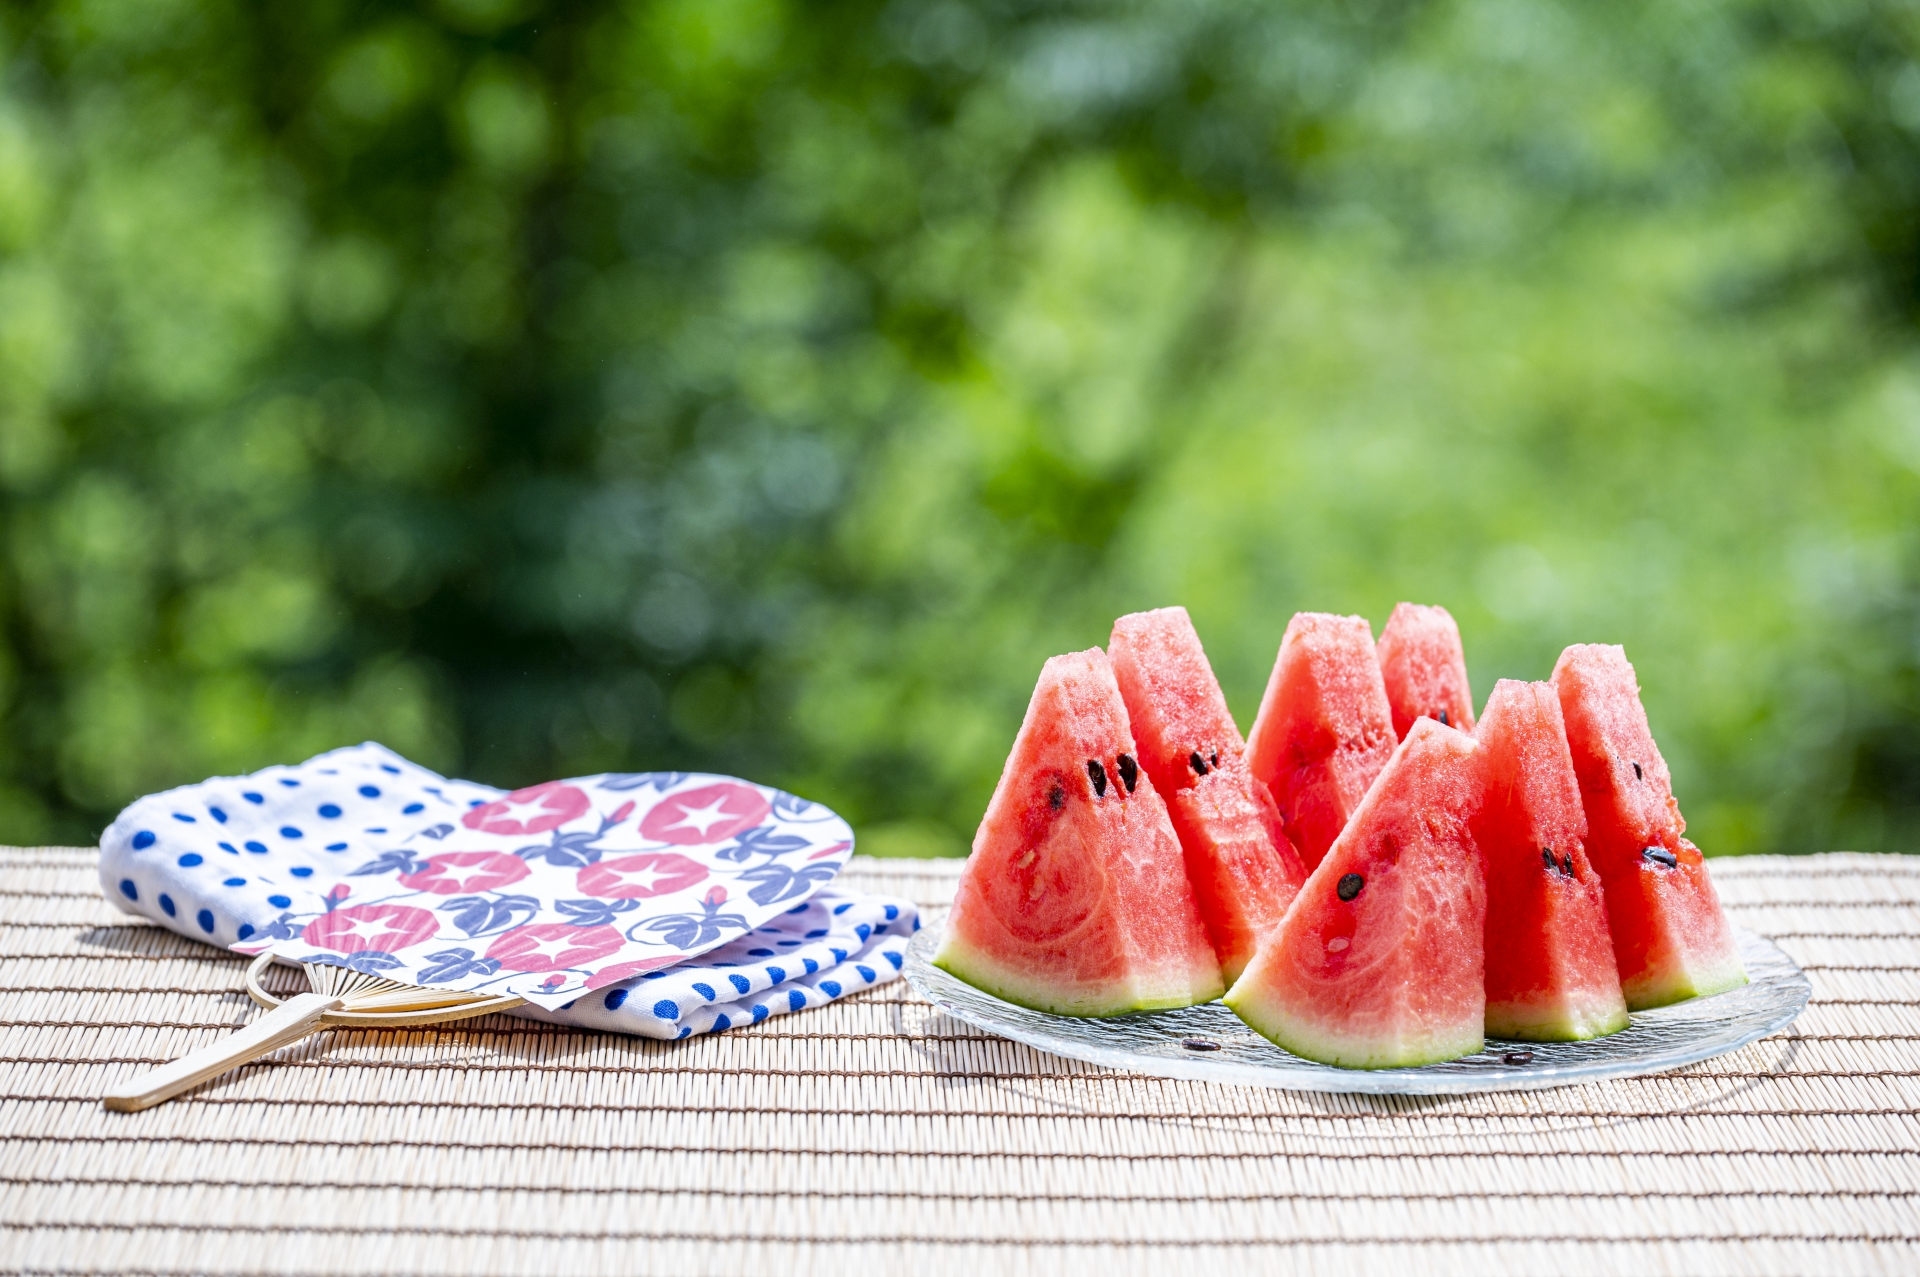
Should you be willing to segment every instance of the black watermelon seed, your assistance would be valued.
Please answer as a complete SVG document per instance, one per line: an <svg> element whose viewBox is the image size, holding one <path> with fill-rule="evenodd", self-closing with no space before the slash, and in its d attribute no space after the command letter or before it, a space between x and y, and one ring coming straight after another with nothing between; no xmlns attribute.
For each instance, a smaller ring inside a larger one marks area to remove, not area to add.
<svg viewBox="0 0 1920 1277"><path fill-rule="evenodd" d="M1642 856L1645 861L1659 864L1667 868L1677 868L1678 860L1674 853L1662 847L1656 846L1650 846L1642 850Z"/></svg>
<svg viewBox="0 0 1920 1277"><path fill-rule="evenodd" d="M1217 751L1214 751L1209 758L1212 766L1217 769L1219 765L1219 756Z"/></svg>
<svg viewBox="0 0 1920 1277"><path fill-rule="evenodd" d="M1531 1063L1533 1058L1533 1052L1529 1050L1520 1050L1505 1053L1502 1058L1505 1064L1515 1066L1523 1065Z"/></svg>
<svg viewBox="0 0 1920 1277"><path fill-rule="evenodd" d="M1056 782L1051 788L1048 798L1049 805L1053 811L1061 811L1066 804L1067 798L1064 788Z"/></svg>
<svg viewBox="0 0 1920 1277"><path fill-rule="evenodd" d="M1632 764L1636 780L1644 779L1641 766L1637 761Z"/></svg>
<svg viewBox="0 0 1920 1277"><path fill-rule="evenodd" d="M1438 720L1441 725L1446 726L1450 725L1447 711L1443 709L1438 712Z"/></svg>
<svg viewBox="0 0 1920 1277"><path fill-rule="evenodd" d="M1554 854L1550 847L1544 847L1542 853L1542 859L1545 866L1548 871L1553 871L1557 866Z"/></svg>
<svg viewBox="0 0 1920 1277"><path fill-rule="evenodd" d="M1570 878L1574 877L1574 868L1570 853L1562 854L1561 863L1561 870Z"/></svg>
<svg viewBox="0 0 1920 1277"><path fill-rule="evenodd" d="M1103 766L1099 760L1089 760L1087 764L1087 771L1095 789L1097 797L1104 797L1108 783L1107 775Z"/></svg>
<svg viewBox="0 0 1920 1277"><path fill-rule="evenodd" d="M1351 902L1360 893L1364 885L1364 879L1362 875L1355 873L1349 873L1342 876L1338 881L1336 890L1338 897L1341 901Z"/></svg>
<svg viewBox="0 0 1920 1277"><path fill-rule="evenodd" d="M1204 776L1209 769L1205 761L1196 750L1190 756L1190 765L1197 775Z"/></svg>
<svg viewBox="0 0 1920 1277"><path fill-rule="evenodd" d="M1129 754L1121 753L1117 759L1117 769L1128 794L1134 793L1138 780L1138 768L1134 759Z"/></svg>
<svg viewBox="0 0 1920 1277"><path fill-rule="evenodd" d="M1222 1044L1208 1039L1196 1037L1181 1038L1180 1044L1187 1050L1199 1052L1210 1052L1220 1050Z"/></svg>

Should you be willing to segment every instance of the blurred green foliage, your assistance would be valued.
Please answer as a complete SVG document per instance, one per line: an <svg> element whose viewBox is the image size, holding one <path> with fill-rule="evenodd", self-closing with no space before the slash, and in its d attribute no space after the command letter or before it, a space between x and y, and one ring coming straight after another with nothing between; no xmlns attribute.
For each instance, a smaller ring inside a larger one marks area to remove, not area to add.
<svg viewBox="0 0 1920 1277"><path fill-rule="evenodd" d="M1920 824L1920 341L1920 11L1848 0L1052 4L699 0L605 6L450 0L407 6L79 0L0 7L0 839L84 839L137 794L373 737L434 767L501 783L656 764L740 771L838 804L881 853L962 852L1045 655L1101 643L1116 612L1184 601L1245 724L1292 610L1360 611L1379 624L1397 599L1446 603L1463 624L1474 681L1545 676L1565 642L1625 642L1699 842L1711 852L1912 849Z"/></svg>

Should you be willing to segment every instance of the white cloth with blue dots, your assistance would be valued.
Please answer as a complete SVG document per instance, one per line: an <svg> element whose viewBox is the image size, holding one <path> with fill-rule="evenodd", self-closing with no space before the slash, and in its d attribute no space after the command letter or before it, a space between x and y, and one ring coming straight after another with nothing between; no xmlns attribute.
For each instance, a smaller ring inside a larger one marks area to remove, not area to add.
<svg viewBox="0 0 1920 1277"><path fill-rule="evenodd" d="M312 913L343 880L331 867L342 862L314 852L377 854L433 822L499 798L503 791L466 781L449 780L371 743L326 753L297 766L272 768L246 777L216 779L137 800L102 835L100 869L103 891L116 906L197 941L224 946L256 944L291 914ZM667 1039L718 1031L827 1002L896 979L919 917L911 902L845 891L829 884L743 936L676 965L590 991L557 1009L522 1006L511 1013L540 1020ZM348 834L312 836L291 822L317 809L351 816Z"/></svg>

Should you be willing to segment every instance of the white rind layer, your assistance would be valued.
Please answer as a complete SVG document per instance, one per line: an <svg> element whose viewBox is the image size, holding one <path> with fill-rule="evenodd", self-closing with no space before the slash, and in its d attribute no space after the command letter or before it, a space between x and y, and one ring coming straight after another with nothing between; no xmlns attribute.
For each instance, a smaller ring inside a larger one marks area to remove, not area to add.
<svg viewBox="0 0 1920 1277"><path fill-rule="evenodd" d="M1624 991L1629 1007L1635 1010L1648 1010L1726 991L1747 984L1748 977L1736 954L1728 954L1725 959L1697 971L1683 970L1658 979L1643 976L1625 984Z"/></svg>
<svg viewBox="0 0 1920 1277"><path fill-rule="evenodd" d="M1104 1018L1144 1011L1173 1009L1211 1002L1225 991L1216 966L1198 967L1189 972L1170 971L1144 972L1107 984L1069 989L1050 986L957 941L949 931L935 955L932 964L996 998L1032 1009L1079 1018Z"/></svg>
<svg viewBox="0 0 1920 1277"><path fill-rule="evenodd" d="M1591 1040L1624 1030L1630 1023L1624 1001L1596 1002L1582 1006L1569 1006L1560 1002L1512 1002L1504 1004L1488 1003L1485 1019L1485 1030L1488 1036L1506 1039L1546 1042Z"/></svg>
<svg viewBox="0 0 1920 1277"><path fill-rule="evenodd" d="M1224 1002L1245 1023L1277 1046L1303 1058L1336 1067L1355 1069L1379 1069L1411 1067L1443 1062L1479 1052L1485 1047L1481 1023L1477 1021L1441 1028L1430 1034L1391 1038L1361 1038L1313 1021L1276 1004L1259 1000L1244 981L1226 995Z"/></svg>

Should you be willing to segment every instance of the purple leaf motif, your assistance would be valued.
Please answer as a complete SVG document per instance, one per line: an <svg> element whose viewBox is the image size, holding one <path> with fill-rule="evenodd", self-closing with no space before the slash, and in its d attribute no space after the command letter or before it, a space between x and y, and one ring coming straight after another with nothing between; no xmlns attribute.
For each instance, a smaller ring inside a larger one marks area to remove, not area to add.
<svg viewBox="0 0 1920 1277"><path fill-rule="evenodd" d="M364 876L393 873L410 874L421 872L428 862L411 849L401 848L387 851L374 859L350 871L348 876Z"/></svg>
<svg viewBox="0 0 1920 1277"><path fill-rule="evenodd" d="M715 888L702 903L702 913L665 915L637 924L626 932L627 938L637 943L668 945L678 949L690 951L698 947L706 947L718 940L730 929L745 931L750 927L745 916L733 913L719 913L725 902L724 891ZM656 933L661 939L651 939L641 933Z"/></svg>
<svg viewBox="0 0 1920 1277"><path fill-rule="evenodd" d="M393 955L377 950L367 949L343 956L316 957L304 960L321 964L341 967L366 974L376 974L385 971L403 968L407 964Z"/></svg>
<svg viewBox="0 0 1920 1277"><path fill-rule="evenodd" d="M768 863L745 871L738 875L741 879L756 884L748 890L748 897L759 905L768 905L803 898L810 895L835 875L837 868L826 865L813 865L794 870L776 863Z"/></svg>
<svg viewBox="0 0 1920 1277"><path fill-rule="evenodd" d="M735 843L714 853L718 859L741 864L754 855L777 857L807 848L812 845L811 840L795 835L783 833L775 825L763 825L737 835Z"/></svg>
<svg viewBox="0 0 1920 1277"><path fill-rule="evenodd" d="M502 933L531 920L540 910L540 899L529 895L498 894L494 895L467 895L448 898L437 906L436 911L453 913L452 923L471 938Z"/></svg>
<svg viewBox="0 0 1920 1277"><path fill-rule="evenodd" d="M563 916L563 920L577 926L588 927L607 925L615 922L617 914L631 911L639 906L640 900L626 899L608 901L595 898L577 898L555 901L555 909Z"/></svg>
<svg viewBox="0 0 1920 1277"><path fill-rule="evenodd" d="M419 970L417 977L422 984L442 983L460 979L472 974L493 975L499 970L500 961L492 958L475 958L471 949L455 948L428 955L428 964Z"/></svg>

